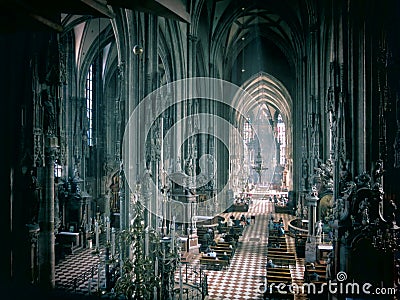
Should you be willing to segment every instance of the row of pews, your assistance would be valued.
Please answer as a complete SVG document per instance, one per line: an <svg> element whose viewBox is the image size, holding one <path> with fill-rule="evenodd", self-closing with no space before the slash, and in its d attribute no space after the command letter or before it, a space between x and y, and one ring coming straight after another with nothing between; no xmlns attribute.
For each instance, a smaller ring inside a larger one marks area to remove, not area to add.
<svg viewBox="0 0 400 300"><path fill-rule="evenodd" d="M219 242L214 245L210 246L211 250L216 253L216 257L210 257L202 254L200 258L200 265L202 268L214 270L220 270L224 269L228 267L234 255L236 246L236 242ZM225 255L226 252L226 257Z"/></svg>
<svg viewBox="0 0 400 300"><path fill-rule="evenodd" d="M294 299L293 293L290 293L289 289L292 282L292 276L289 266L296 266L295 253L288 250L285 236L279 236L278 232L270 229L268 239L267 260L272 260L273 267L266 265L266 284L264 294L264 299Z"/></svg>
<svg viewBox="0 0 400 300"><path fill-rule="evenodd" d="M206 245L208 241L207 240L205 237L205 235L208 231L209 228L213 229L213 233L214 231L215 230L211 227L198 227L197 230L198 242L203 245ZM213 234L210 234L210 238L213 239Z"/></svg>
<svg viewBox="0 0 400 300"><path fill-rule="evenodd" d="M329 291L327 287L328 283L327 272L327 265L325 260L318 261L318 260L313 263L306 262L304 272L304 281L310 288L308 291L309 295L309 299L327 299L328 297Z"/></svg>
<svg viewBox="0 0 400 300"><path fill-rule="evenodd" d="M310 263L306 263L305 265L304 278L305 282L313 282L317 284L321 284L327 281L326 274L326 270L327 266L325 261L317 261L312 264Z"/></svg>

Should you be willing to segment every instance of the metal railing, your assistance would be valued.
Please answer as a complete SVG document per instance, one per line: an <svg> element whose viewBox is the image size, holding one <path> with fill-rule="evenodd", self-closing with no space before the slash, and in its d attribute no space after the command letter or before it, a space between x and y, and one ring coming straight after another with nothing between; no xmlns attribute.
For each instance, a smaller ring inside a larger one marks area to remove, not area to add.
<svg viewBox="0 0 400 300"><path fill-rule="evenodd" d="M67 291L71 291L76 292L77 288L82 284L86 282L86 281L93 280L94 276L98 274L99 266L99 264L95 264L90 267L90 268L66 283L59 285L59 287L66 290ZM90 293L90 289L88 292Z"/></svg>
<svg viewBox="0 0 400 300"><path fill-rule="evenodd" d="M199 266L195 266L188 264L182 264L180 273L179 278L175 278L176 286L174 290L174 299L184 300L188 299L195 300L204 300L208 294L208 289L207 276Z"/></svg>

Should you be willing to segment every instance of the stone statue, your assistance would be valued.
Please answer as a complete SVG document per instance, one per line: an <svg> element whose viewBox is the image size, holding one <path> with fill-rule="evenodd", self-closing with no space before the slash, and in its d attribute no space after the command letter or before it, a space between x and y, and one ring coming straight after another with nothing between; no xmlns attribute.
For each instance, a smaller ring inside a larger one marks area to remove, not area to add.
<svg viewBox="0 0 400 300"><path fill-rule="evenodd" d="M330 279L331 277L332 260L329 256L326 262L326 279Z"/></svg>
<svg viewBox="0 0 400 300"><path fill-rule="evenodd" d="M375 184L379 184L380 186L381 182L380 181L385 171L383 168L383 162L380 158L376 163L373 172L372 177Z"/></svg>
<svg viewBox="0 0 400 300"><path fill-rule="evenodd" d="M44 122L43 127L45 131L53 132L54 133L56 129L56 114L54 106L50 98L49 98L47 90L43 90L41 94L41 101L44 111Z"/></svg>
<svg viewBox="0 0 400 300"><path fill-rule="evenodd" d="M175 172L181 172L182 170L181 163L181 159L178 155L175 167Z"/></svg>
<svg viewBox="0 0 400 300"><path fill-rule="evenodd" d="M192 156L191 155L186 159L185 168L185 172L188 176L192 176L193 172Z"/></svg>
<svg viewBox="0 0 400 300"><path fill-rule="evenodd" d="M322 220L319 220L316 224L316 236L320 236L322 234L323 224Z"/></svg>
<svg viewBox="0 0 400 300"><path fill-rule="evenodd" d="M368 198L366 198L362 200L359 205L359 209L358 213L361 215L362 221L361 219L362 225L367 225L370 223L369 214L369 203Z"/></svg>
<svg viewBox="0 0 400 300"><path fill-rule="evenodd" d="M31 200L32 198L30 216L31 220L30 220L33 224L37 223L38 219L40 198L40 185L37 178L34 174L33 170L30 171L30 176L28 188L31 194Z"/></svg>

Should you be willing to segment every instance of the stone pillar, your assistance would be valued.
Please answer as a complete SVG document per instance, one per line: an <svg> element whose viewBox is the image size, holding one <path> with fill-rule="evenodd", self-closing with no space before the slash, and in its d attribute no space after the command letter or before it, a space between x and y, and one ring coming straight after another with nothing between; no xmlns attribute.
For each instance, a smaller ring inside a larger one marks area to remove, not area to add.
<svg viewBox="0 0 400 300"><path fill-rule="evenodd" d="M39 229L40 231L38 224L29 224L27 225L29 232L30 244L31 248L30 255L30 267L31 283L33 284L37 284L39 279L38 276L39 276L39 272L38 267L39 269L38 252L38 243Z"/></svg>
<svg viewBox="0 0 400 300"><path fill-rule="evenodd" d="M316 221L316 211L318 199L317 194L315 191L313 191L308 195L306 197L308 208L308 218L309 222L308 227L308 235L311 236L315 236L315 231L314 229Z"/></svg>
<svg viewBox="0 0 400 300"><path fill-rule="evenodd" d="M54 165L56 154L58 147L58 138L50 134L46 136L45 159L45 169L44 196L40 205L39 220L40 231L39 238L39 277L40 285L44 288L54 288L55 284L55 245L54 222L54 200L55 196L54 185Z"/></svg>
<svg viewBox="0 0 400 300"><path fill-rule="evenodd" d="M317 246L314 227L315 229L316 215L316 209L318 200L317 193L314 189L306 198L308 207L308 237L306 245L305 254L306 263L307 262L313 262L316 260L317 254L316 250Z"/></svg>

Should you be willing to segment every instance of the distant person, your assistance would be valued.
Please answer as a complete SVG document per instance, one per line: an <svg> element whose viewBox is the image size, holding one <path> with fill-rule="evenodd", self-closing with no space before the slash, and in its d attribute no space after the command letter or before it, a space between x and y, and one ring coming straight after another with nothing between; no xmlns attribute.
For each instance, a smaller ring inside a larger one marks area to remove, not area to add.
<svg viewBox="0 0 400 300"><path fill-rule="evenodd" d="M207 254L209 257L216 258L217 255L215 251L214 250L210 250L212 251Z"/></svg>
<svg viewBox="0 0 400 300"><path fill-rule="evenodd" d="M266 266L268 268L275 268L275 264L273 263L272 259L269 259Z"/></svg>
<svg viewBox="0 0 400 300"><path fill-rule="evenodd" d="M213 240L214 237L214 232L212 228L208 228L208 232Z"/></svg>
<svg viewBox="0 0 400 300"><path fill-rule="evenodd" d="M211 236L207 231L203 236L203 239L208 245L211 241Z"/></svg>
<svg viewBox="0 0 400 300"><path fill-rule="evenodd" d="M331 277L331 273L332 261L330 257L328 257L326 265L326 279L330 279Z"/></svg>
<svg viewBox="0 0 400 300"><path fill-rule="evenodd" d="M226 260L229 261L229 255L228 257L227 252L224 252L223 256L221 258L222 260Z"/></svg>
<svg viewBox="0 0 400 300"><path fill-rule="evenodd" d="M285 229L284 231L283 227L279 227L278 232L278 236L281 236L285 235Z"/></svg>
<svg viewBox="0 0 400 300"><path fill-rule="evenodd" d="M314 272L310 274L309 277L310 281L318 281L319 279L319 275L315 272Z"/></svg>
<svg viewBox="0 0 400 300"><path fill-rule="evenodd" d="M272 219L270 219L269 222L269 229L272 230L274 229L274 223Z"/></svg>

